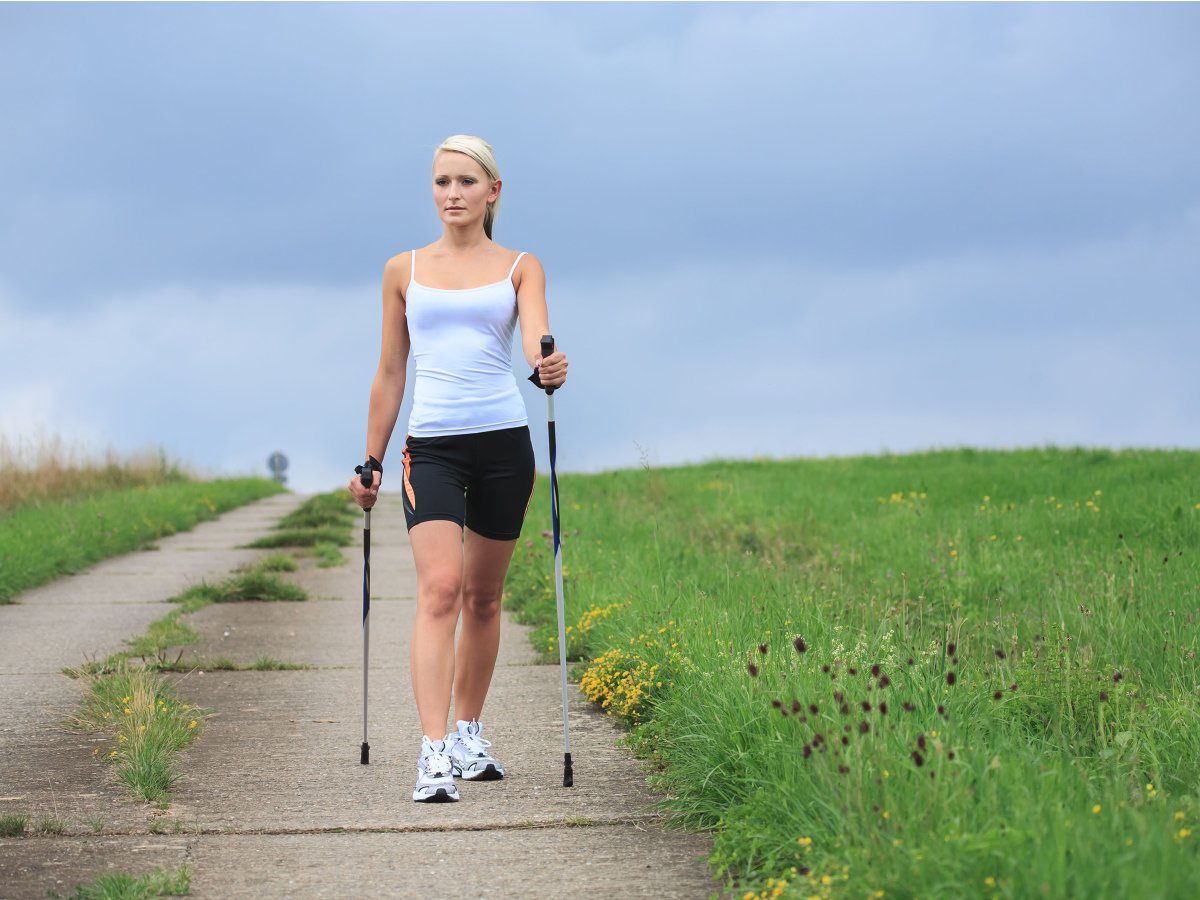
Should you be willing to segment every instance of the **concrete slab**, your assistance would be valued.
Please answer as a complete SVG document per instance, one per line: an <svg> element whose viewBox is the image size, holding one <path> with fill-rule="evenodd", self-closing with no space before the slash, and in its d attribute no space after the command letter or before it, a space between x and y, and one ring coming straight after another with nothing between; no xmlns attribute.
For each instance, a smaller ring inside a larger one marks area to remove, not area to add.
<svg viewBox="0 0 1200 900"><path fill-rule="evenodd" d="M86 602L41 604L19 604L0 607L0 675L59 673L64 666L73 667L90 660L104 659L112 653L124 648L126 639L145 632L147 625L178 608L173 604L145 601L133 604ZM9 698L7 678L0 678L0 703ZM19 640L9 640L9 635L20 636Z"/></svg>
<svg viewBox="0 0 1200 900"><path fill-rule="evenodd" d="M127 836L90 836L83 837L29 836L11 839L0 838L0 900L30 900L47 897L51 890L64 897L72 897L76 885L92 882L102 875L122 872L135 875L147 874L156 867L175 871L187 858L189 847L187 840L179 837Z"/></svg>
<svg viewBox="0 0 1200 900"><path fill-rule="evenodd" d="M178 691L200 706L219 709L219 715L207 722L201 741L188 753L185 779L176 792L172 811L190 823L207 830L253 831L505 826L585 820L606 822L656 819L640 765L615 744L619 734L609 719L576 702L570 719L576 787L562 788L561 688L553 666L499 668L482 719L496 755L507 768L504 781L460 785L462 803L437 805L410 802L421 732L405 670L393 670L371 681L371 766L359 765L361 733L361 676L356 671L220 672L188 675Z"/></svg>
<svg viewBox="0 0 1200 900"><path fill-rule="evenodd" d="M698 863L707 849L703 838L668 833L656 828L598 827L469 830L463 831L249 835L90 836L67 841L38 837L0 841L0 899L44 898L48 889L68 896L76 885L117 870L140 875L157 867L172 871L186 862L192 871L191 896L196 898L365 897L426 898L458 885L470 896L493 900L535 897L558 898L705 898L719 887Z"/></svg>
<svg viewBox="0 0 1200 900"><path fill-rule="evenodd" d="M315 601L300 603L245 603L212 605L186 618L201 637L186 649L184 658L198 665L220 658L249 663L264 655L283 661L322 667L362 669L361 595L350 603L344 596L362 588L353 578L343 585L343 602ZM371 600L370 664L372 671L408 667L410 636L416 606L413 600ZM502 621L499 666L528 665L538 662L527 638L527 630L506 618Z"/></svg>

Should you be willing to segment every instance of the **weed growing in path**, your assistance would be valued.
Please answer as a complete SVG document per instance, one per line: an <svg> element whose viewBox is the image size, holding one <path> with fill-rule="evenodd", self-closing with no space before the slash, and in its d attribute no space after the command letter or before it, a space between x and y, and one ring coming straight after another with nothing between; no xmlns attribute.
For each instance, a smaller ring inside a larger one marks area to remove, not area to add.
<svg viewBox="0 0 1200 900"><path fill-rule="evenodd" d="M185 863L178 870L171 872L156 868L151 872L141 876L135 876L125 873L104 874L90 885L78 885L67 900L142 900L146 898L162 896L185 896L190 894L190 869ZM51 891L48 896L61 899L61 895Z"/></svg>
<svg viewBox="0 0 1200 900"><path fill-rule="evenodd" d="M352 541L352 526L355 519L355 512L349 495L343 490L313 496L278 523L275 531L252 542L249 546L255 548L320 548L348 546ZM320 549L321 559L327 561L332 558L329 549ZM328 566L339 563L327 562Z"/></svg>
<svg viewBox="0 0 1200 900"><path fill-rule="evenodd" d="M18 837L24 834L27 825L29 821L29 817L25 815L9 815L0 816L0 837Z"/></svg>
<svg viewBox="0 0 1200 900"><path fill-rule="evenodd" d="M69 724L74 730L98 732L111 735L114 741L107 751L97 748L92 755L114 762L119 779L137 796L148 801L166 800L171 786L180 778L174 759L176 753L191 745L208 713L179 701L170 685L155 672L122 660L104 674L82 674L87 690L80 710Z"/></svg>
<svg viewBox="0 0 1200 900"><path fill-rule="evenodd" d="M60 819L50 816L43 816L36 823L35 830L41 834L49 834L60 835L64 833L66 829L66 823Z"/></svg>
<svg viewBox="0 0 1200 900"><path fill-rule="evenodd" d="M297 568L297 563L293 557L285 553L274 553L269 554L258 561L254 567L263 572L294 572Z"/></svg>

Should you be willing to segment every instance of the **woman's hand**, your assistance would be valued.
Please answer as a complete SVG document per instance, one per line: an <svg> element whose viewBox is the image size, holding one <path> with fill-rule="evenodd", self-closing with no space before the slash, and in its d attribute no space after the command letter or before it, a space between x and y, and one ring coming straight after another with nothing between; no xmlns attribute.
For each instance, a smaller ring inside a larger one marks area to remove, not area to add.
<svg viewBox="0 0 1200 900"><path fill-rule="evenodd" d="M371 509L377 500L381 481L381 472L377 470L372 470L372 484L370 488L364 486L359 476L355 475L349 483L349 490L354 500L362 509L367 510Z"/></svg>
<svg viewBox="0 0 1200 900"><path fill-rule="evenodd" d="M560 351L556 351L544 359L539 356L535 358L535 367L538 372L539 379L544 387L560 388L565 382L567 377L568 363L567 357Z"/></svg>

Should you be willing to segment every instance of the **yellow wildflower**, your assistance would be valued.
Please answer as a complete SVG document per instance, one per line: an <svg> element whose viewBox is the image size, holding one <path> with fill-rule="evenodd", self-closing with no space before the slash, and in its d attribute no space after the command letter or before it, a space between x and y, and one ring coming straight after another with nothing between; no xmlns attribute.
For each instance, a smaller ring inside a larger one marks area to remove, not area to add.
<svg viewBox="0 0 1200 900"><path fill-rule="evenodd" d="M193 729L197 727L197 720L194 719L189 722L188 729Z"/></svg>
<svg viewBox="0 0 1200 900"><path fill-rule="evenodd" d="M996 879L992 876L989 876L983 880L986 887L995 887L996 883Z"/></svg>
<svg viewBox="0 0 1200 900"><path fill-rule="evenodd" d="M1175 821L1182 821L1185 817L1184 811L1177 811L1174 815Z"/></svg>
<svg viewBox="0 0 1200 900"><path fill-rule="evenodd" d="M1092 808L1092 814L1098 814L1101 812L1102 808L1100 804L1095 804Z"/></svg>
<svg viewBox="0 0 1200 900"><path fill-rule="evenodd" d="M1191 830L1186 828L1181 828L1176 835L1177 839L1184 839L1188 837L1192 834Z"/></svg>

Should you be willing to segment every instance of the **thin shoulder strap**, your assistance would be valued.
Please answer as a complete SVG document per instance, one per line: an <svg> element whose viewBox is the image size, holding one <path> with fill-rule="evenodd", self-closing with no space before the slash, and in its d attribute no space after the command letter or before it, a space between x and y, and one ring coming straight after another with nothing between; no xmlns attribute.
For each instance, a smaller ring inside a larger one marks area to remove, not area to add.
<svg viewBox="0 0 1200 900"><path fill-rule="evenodd" d="M521 260L526 254L524 251L519 254L517 258L514 262L508 274L508 278L510 281L514 273Z"/></svg>
<svg viewBox="0 0 1200 900"><path fill-rule="evenodd" d="M411 252L410 279L409 286L415 281L416 255L416 249L414 248Z"/></svg>

